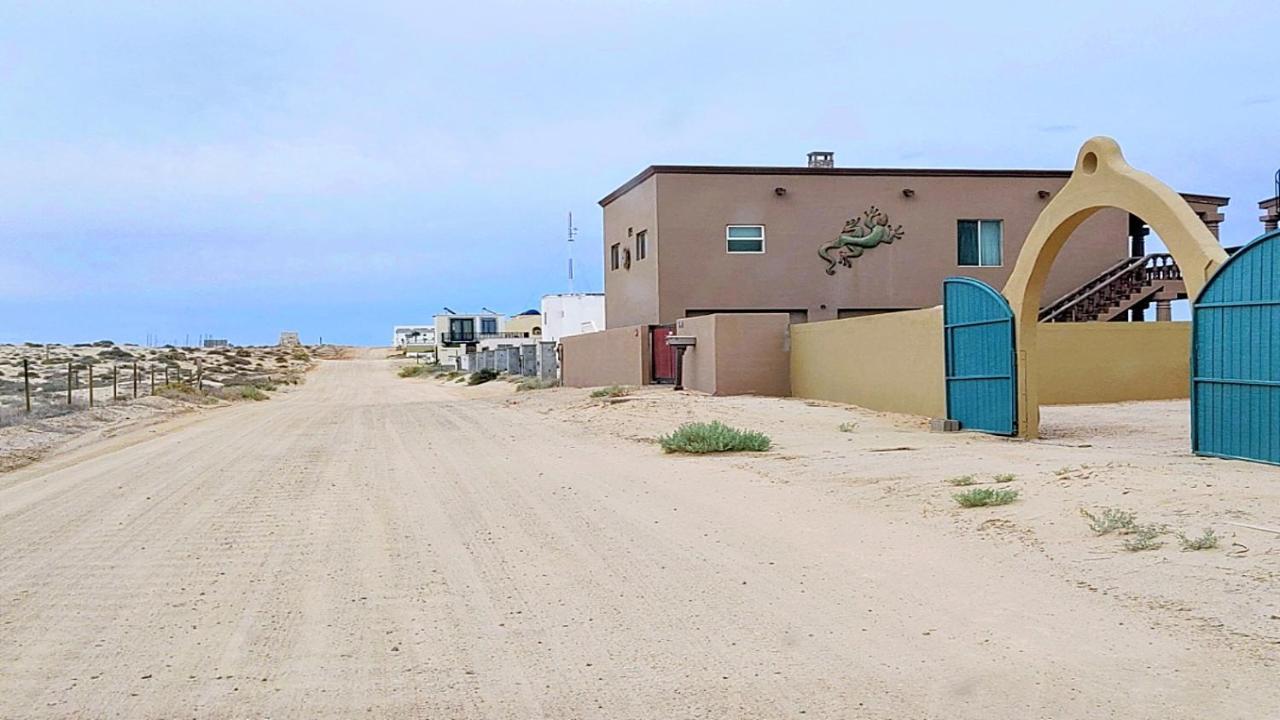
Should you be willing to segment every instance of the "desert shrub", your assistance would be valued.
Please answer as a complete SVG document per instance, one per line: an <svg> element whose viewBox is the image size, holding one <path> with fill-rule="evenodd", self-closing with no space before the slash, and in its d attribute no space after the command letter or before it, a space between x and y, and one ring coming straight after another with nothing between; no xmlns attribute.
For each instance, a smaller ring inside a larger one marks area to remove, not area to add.
<svg viewBox="0 0 1280 720"><path fill-rule="evenodd" d="M605 387L596 389L590 393L590 397L595 398L615 398L627 396L631 394L633 388L627 386L615 385Z"/></svg>
<svg viewBox="0 0 1280 720"><path fill-rule="evenodd" d="M486 368L472 373L467 379L467 384L473 386L489 382L496 379L500 374L495 370Z"/></svg>
<svg viewBox="0 0 1280 720"><path fill-rule="evenodd" d="M1189 537L1183 533L1179 532L1177 536L1180 544L1184 551L1196 551L1216 548L1220 540L1212 528L1205 528L1202 535L1194 537Z"/></svg>
<svg viewBox="0 0 1280 720"><path fill-rule="evenodd" d="M159 386L153 394L156 396L179 401L198 404L207 404L210 400L209 396L188 382L178 381Z"/></svg>
<svg viewBox="0 0 1280 720"><path fill-rule="evenodd" d="M980 488L974 488L965 492L953 494L953 498L960 506L967 508L1004 505L1011 503L1018 498L1019 491L1010 489Z"/></svg>
<svg viewBox="0 0 1280 720"><path fill-rule="evenodd" d="M682 425L669 435L660 437L658 441L664 452L701 453L708 453L750 451L756 452L768 450L771 446L771 439L763 433L737 429L716 421L687 423Z"/></svg>
<svg viewBox="0 0 1280 720"><path fill-rule="evenodd" d="M1110 507L1102 509L1097 515L1081 507L1080 513L1088 522L1091 531L1098 535L1104 535L1116 531L1133 531L1137 525L1137 518L1136 513Z"/></svg>
<svg viewBox="0 0 1280 720"><path fill-rule="evenodd" d="M1132 527L1130 536L1122 542L1122 547L1127 551L1134 552L1157 549L1162 546L1163 542L1157 539L1164 533L1164 528L1154 524L1146 524L1144 525L1136 525Z"/></svg>
<svg viewBox="0 0 1280 720"><path fill-rule="evenodd" d="M557 380L544 380L540 378L525 378L519 382L516 388L517 392L546 389L559 386Z"/></svg>
<svg viewBox="0 0 1280 720"><path fill-rule="evenodd" d="M227 399L238 400L242 400L261 401L269 399L269 396L261 389L253 385L239 385L223 388L221 396Z"/></svg>
<svg viewBox="0 0 1280 720"><path fill-rule="evenodd" d="M950 478L945 481L952 486L968 486L976 484L976 478L972 475L964 475Z"/></svg>
<svg viewBox="0 0 1280 720"><path fill-rule="evenodd" d="M411 378L423 376L429 373L428 367L423 365L407 365L400 368L398 374L402 378Z"/></svg>
<svg viewBox="0 0 1280 720"><path fill-rule="evenodd" d="M854 432L858 427L858 423L854 422L844 422L838 426L839 432Z"/></svg>

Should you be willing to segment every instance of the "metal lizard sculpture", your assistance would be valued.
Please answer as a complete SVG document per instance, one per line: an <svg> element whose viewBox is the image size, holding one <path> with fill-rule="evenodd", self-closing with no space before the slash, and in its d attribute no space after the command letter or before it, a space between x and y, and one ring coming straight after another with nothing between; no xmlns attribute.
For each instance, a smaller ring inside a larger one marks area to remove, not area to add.
<svg viewBox="0 0 1280 720"><path fill-rule="evenodd" d="M847 267L852 267L852 259L861 256L866 249L875 247L882 243L891 243L903 237L903 230L901 225L890 227L888 216L872 205L861 217L848 220L836 241L822 246L818 252L819 256L828 263L825 274L834 275L837 262ZM839 257L833 258L830 253L834 250L839 250Z"/></svg>

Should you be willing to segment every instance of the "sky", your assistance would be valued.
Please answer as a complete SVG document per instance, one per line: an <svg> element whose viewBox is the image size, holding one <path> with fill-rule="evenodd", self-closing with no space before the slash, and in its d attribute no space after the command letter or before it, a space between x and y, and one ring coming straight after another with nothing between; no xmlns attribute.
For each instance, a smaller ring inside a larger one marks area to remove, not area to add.
<svg viewBox="0 0 1280 720"><path fill-rule="evenodd" d="M0 1L0 342L184 341L208 334L242 344L272 343L281 330L298 330L306 342L388 344L392 325L426 322L444 306L515 313L535 307L543 294L566 290L566 214L577 224L578 290L602 290L601 197L650 164L800 165L810 149L833 149L841 166L1069 168L1082 141L1099 133L1117 138L1131 163L1183 191L1230 196L1223 242L1238 245L1261 232L1256 203L1269 195L1280 158L1280 73L1273 58L1280 3L1079 1L1067 3L647 2L221 2L209 3Z"/></svg>

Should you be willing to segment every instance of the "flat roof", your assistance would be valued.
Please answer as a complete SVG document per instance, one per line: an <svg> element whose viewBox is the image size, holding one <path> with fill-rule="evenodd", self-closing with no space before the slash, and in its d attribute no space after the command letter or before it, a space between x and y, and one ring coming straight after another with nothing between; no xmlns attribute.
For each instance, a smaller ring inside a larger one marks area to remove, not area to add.
<svg viewBox="0 0 1280 720"><path fill-rule="evenodd" d="M1070 177L1072 170L927 168L820 168L785 166L715 166L693 165L651 165L600 200L598 204L603 207L625 194L651 177L658 174L729 175L787 175L889 177L968 177L991 178L1032 178L1065 179ZM1222 196L1182 193L1183 198L1189 201L1224 206L1228 204L1229 198Z"/></svg>

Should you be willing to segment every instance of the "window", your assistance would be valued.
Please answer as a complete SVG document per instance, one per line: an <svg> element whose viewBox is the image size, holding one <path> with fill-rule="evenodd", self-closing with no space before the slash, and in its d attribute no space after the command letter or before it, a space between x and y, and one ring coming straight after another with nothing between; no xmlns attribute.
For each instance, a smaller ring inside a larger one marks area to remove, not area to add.
<svg viewBox="0 0 1280 720"><path fill-rule="evenodd" d="M647 230L641 230L635 234L635 258L637 261L645 259L647 255Z"/></svg>
<svg viewBox="0 0 1280 720"><path fill-rule="evenodd" d="M610 255L611 258L610 263L612 270L618 270L620 266L620 243L616 243L611 246Z"/></svg>
<svg viewBox="0 0 1280 720"><path fill-rule="evenodd" d="M727 252L732 253L764 253L764 225L727 225L726 230Z"/></svg>
<svg viewBox="0 0 1280 720"><path fill-rule="evenodd" d="M958 265L966 266L998 267L1002 265L1002 220L958 220Z"/></svg>
<svg viewBox="0 0 1280 720"><path fill-rule="evenodd" d="M486 334L497 334L497 319L493 317L483 317L481 320L481 333Z"/></svg>

